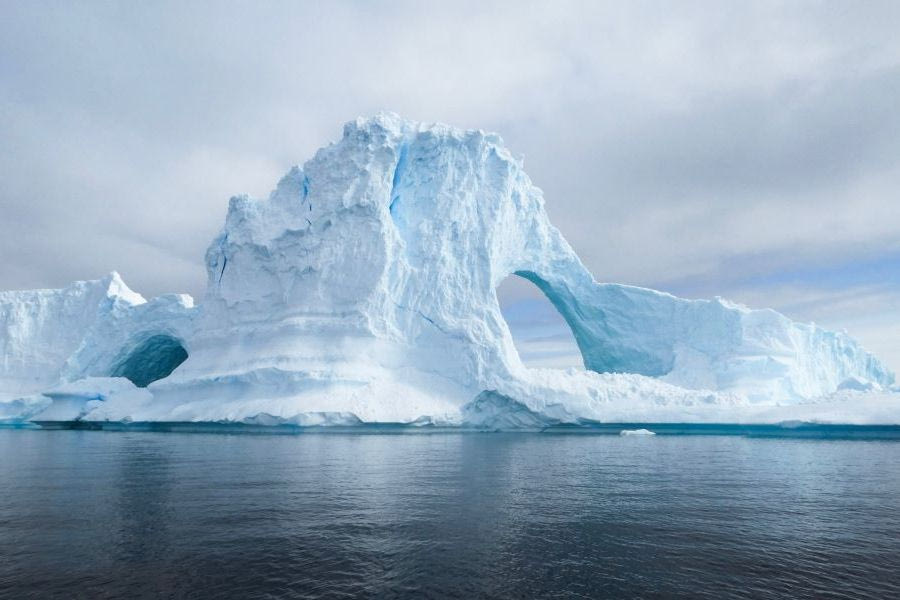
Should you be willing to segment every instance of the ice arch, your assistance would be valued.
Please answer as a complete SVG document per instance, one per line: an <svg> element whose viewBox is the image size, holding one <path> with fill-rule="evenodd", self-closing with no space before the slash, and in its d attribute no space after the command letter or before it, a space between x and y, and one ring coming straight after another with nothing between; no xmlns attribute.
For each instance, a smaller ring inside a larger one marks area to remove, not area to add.
<svg viewBox="0 0 900 600"><path fill-rule="evenodd" d="M112 371L111 376L127 378L138 387L145 387L153 382L166 377L188 358L188 354L181 342L170 335L164 334L156 334L145 339L130 351L125 357Z"/></svg>
<svg viewBox="0 0 900 600"><path fill-rule="evenodd" d="M535 284L555 307L569 326L582 355L586 369L598 372L627 372L660 377L670 372L674 364L673 340L679 338L673 327L679 323L678 307L673 306L669 296L650 290L607 284L597 284L578 261L573 260L559 273L551 273L547 276L534 270L516 270L515 274ZM687 320L690 325L695 320Z"/></svg>
<svg viewBox="0 0 900 600"><path fill-rule="evenodd" d="M570 325L541 289L541 294L524 297L508 304L502 300L517 291L523 285L532 289L532 280L516 273L512 273L504 279L497 288L498 297L501 301L501 313L512 336L514 346L520 360L528 368L584 368L584 359L576 342Z"/></svg>

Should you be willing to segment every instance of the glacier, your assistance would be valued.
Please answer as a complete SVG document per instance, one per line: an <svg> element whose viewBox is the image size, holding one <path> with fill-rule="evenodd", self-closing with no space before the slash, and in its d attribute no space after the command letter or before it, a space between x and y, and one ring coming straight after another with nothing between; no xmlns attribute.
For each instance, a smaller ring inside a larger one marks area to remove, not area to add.
<svg viewBox="0 0 900 600"><path fill-rule="evenodd" d="M304 166L291 168L267 199L232 197L223 228L206 251L207 290L196 307L191 296L171 294L148 300L129 289L117 274L56 290L0 291L0 422L196 422L315 425L377 423L524 428L579 422L666 422L771 423L791 418L852 423L900 423L900 400L891 371L846 334L791 320L772 310L753 310L723 299L689 300L645 288L597 282L546 215L543 196L497 134L410 121L385 113L345 124L342 139L320 150ZM586 370L528 369L519 358L496 296L496 287L509 275L523 277L542 291L571 328Z"/></svg>

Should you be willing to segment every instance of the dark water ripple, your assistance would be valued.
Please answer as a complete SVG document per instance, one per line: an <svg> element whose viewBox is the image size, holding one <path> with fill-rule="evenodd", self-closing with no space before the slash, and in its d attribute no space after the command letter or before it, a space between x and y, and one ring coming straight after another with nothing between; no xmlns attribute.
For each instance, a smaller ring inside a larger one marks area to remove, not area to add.
<svg viewBox="0 0 900 600"><path fill-rule="evenodd" d="M900 598L900 446L899 442L692 437L621 438L613 436L520 434L320 435L275 436L0 430L0 595L4 598L317 598L321 597L514 598L680 597L709 598Z"/></svg>

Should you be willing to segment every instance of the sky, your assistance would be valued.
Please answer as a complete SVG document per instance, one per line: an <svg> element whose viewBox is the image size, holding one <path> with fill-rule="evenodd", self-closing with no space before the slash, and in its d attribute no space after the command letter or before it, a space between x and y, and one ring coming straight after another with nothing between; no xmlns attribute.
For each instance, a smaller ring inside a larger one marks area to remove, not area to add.
<svg viewBox="0 0 900 600"><path fill-rule="evenodd" d="M282 174L340 135L342 122L387 109L411 118L499 132L545 195L548 213L598 280L653 287L688 297L722 296L756 307L771 306L796 319L846 330L900 372L900 2L487 2L85 2L0 1L0 257L0 290L58 286L118 270L131 287L147 296L174 291L203 296L203 251L222 224L228 197L243 193L264 198ZM544 319L534 287L505 282L500 291L504 306Z"/></svg>

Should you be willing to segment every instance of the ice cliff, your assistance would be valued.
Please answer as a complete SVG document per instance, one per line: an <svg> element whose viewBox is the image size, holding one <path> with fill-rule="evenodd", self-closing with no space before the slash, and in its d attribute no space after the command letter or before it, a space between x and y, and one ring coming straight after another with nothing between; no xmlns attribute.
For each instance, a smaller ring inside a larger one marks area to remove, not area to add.
<svg viewBox="0 0 900 600"><path fill-rule="evenodd" d="M187 296L165 296L146 302L114 274L100 281L76 283L66 289L0 293L0 401L6 398L5 418L42 420L227 421L312 424L374 422L539 424L585 420L629 421L773 419L769 406L806 404L834 393L849 380L880 389L892 385L894 376L847 335L793 322L772 310L753 310L721 300L687 300L647 289L597 282L546 215L542 194L496 135L412 122L387 114L346 124L341 140L319 151L304 167L293 167L267 199L231 198L224 228L206 252L207 292L197 308ZM511 273L529 279L547 296L572 329L588 371L528 370L520 361L496 297L496 286Z"/></svg>

